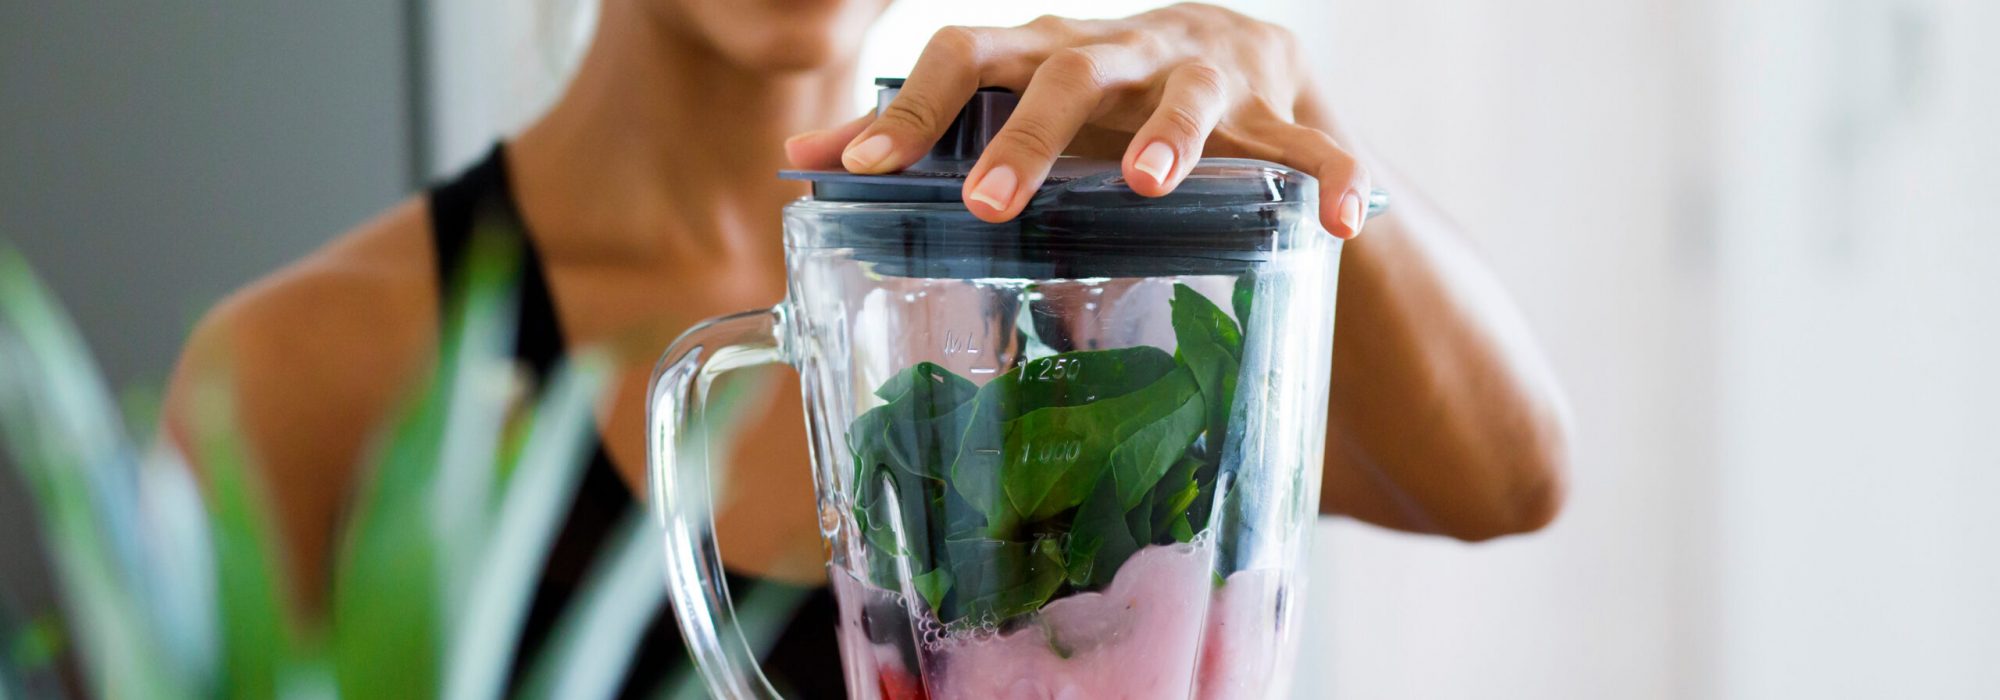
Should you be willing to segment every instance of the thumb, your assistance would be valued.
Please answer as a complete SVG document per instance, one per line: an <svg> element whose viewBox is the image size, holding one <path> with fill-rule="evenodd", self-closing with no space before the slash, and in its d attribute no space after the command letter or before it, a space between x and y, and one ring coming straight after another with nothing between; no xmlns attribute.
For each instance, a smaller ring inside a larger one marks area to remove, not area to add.
<svg viewBox="0 0 2000 700"><path fill-rule="evenodd" d="M784 144L787 159L795 169L842 169L841 154L849 142L875 119L873 111L835 127L801 133L790 138Z"/></svg>

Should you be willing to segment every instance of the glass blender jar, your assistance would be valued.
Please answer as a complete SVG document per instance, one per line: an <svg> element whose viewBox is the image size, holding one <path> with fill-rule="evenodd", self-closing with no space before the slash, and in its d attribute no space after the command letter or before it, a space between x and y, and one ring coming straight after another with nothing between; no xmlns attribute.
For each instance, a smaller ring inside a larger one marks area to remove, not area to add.
<svg viewBox="0 0 2000 700"><path fill-rule="evenodd" d="M1011 698L1265 698L1285 693L1296 645L1303 553L1319 498L1339 242L1316 223L1315 181L1297 170L1259 161L1206 158L1171 195L1147 199L1126 188L1116 163L1063 158L1020 217L998 225L974 219L958 199L965 173L1014 107L1012 93L982 89L927 158L901 173L786 172L812 182L812 193L785 208L788 297L776 307L712 319L691 329L668 349L654 376L648 406L650 501L664 529L670 595L685 639L713 696L725 698L777 698L738 627L715 542L703 416L708 387L719 374L756 365L787 363L801 373L829 577L840 609L839 637L849 698ZM880 80L884 106L901 84Z"/></svg>

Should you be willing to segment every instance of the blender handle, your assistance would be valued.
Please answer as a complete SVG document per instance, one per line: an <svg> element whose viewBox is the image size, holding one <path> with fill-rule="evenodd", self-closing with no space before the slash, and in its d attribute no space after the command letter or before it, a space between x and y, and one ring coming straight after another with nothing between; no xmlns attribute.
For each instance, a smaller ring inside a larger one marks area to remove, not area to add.
<svg viewBox="0 0 2000 700"><path fill-rule="evenodd" d="M689 329L669 346L653 373L648 396L648 476L652 511L664 534L666 587L681 631L699 673L715 697L745 700L774 700L780 697L761 669L733 607L715 537L711 475L706 433L702 429L710 387L717 376L733 370L787 362L784 348L786 309L784 305L709 319Z"/></svg>

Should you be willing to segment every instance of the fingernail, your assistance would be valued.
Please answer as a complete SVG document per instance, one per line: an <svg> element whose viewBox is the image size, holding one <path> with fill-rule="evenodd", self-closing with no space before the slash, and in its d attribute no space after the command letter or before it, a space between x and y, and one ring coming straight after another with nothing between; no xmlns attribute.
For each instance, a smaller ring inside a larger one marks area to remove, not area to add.
<svg viewBox="0 0 2000 700"><path fill-rule="evenodd" d="M1144 148L1134 161L1133 168L1150 176L1156 184L1164 185L1174 166L1174 151L1164 142L1156 141Z"/></svg>
<svg viewBox="0 0 2000 700"><path fill-rule="evenodd" d="M989 170L976 186L969 196L970 199L986 205L997 212L1005 212L1008 208L1018 183L1017 177L1009 165L1000 165Z"/></svg>
<svg viewBox="0 0 2000 700"><path fill-rule="evenodd" d="M1358 194L1350 192L1343 197L1340 207L1340 221L1348 230L1351 236L1356 236L1360 233L1363 222L1362 215L1361 200Z"/></svg>
<svg viewBox="0 0 2000 700"><path fill-rule="evenodd" d="M842 155L843 164L850 170L861 171L876 169L890 156L893 144L887 134L877 134L849 147Z"/></svg>

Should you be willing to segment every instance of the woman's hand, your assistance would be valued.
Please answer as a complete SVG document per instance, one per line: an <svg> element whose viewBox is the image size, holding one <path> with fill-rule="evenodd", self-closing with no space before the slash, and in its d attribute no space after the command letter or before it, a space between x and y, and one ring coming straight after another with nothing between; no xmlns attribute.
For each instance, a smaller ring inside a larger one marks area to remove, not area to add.
<svg viewBox="0 0 2000 700"><path fill-rule="evenodd" d="M967 207L981 219L999 223L1018 215L1062 152L1110 158L1122 150L1122 173L1139 194L1158 197L1173 191L1203 154L1265 159L1305 170L1320 180L1321 222L1334 234L1348 239L1360 233L1370 178L1354 157L1324 131L1297 124L1293 113L1309 89L1295 40L1286 29L1213 6L1186 3L1119 20L1071 20L1047 16L1016 28L947 27L932 38L898 95L884 110L831 129L799 135L787 142L787 155L797 167L843 167L855 173L891 173L921 159L979 87L999 86L1020 93L1020 103L968 176L962 196Z"/></svg>

